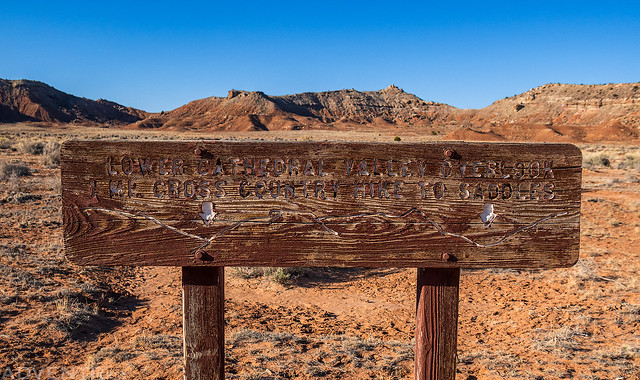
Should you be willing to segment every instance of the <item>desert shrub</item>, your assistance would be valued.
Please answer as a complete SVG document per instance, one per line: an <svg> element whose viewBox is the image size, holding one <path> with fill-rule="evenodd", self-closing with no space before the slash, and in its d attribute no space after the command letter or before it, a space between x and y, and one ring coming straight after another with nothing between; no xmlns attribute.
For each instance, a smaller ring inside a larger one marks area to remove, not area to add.
<svg viewBox="0 0 640 380"><path fill-rule="evenodd" d="M233 270L235 275L241 278L245 279L263 277L265 268L253 267L234 267Z"/></svg>
<svg viewBox="0 0 640 380"><path fill-rule="evenodd" d="M549 352L553 351L557 352L561 352L563 356L568 354L572 351L580 350L580 346L579 337L587 337L591 334L578 326L569 326L565 325L558 328L547 331L543 330L539 330L538 339L536 339L533 348L540 351L545 351Z"/></svg>
<svg viewBox="0 0 640 380"><path fill-rule="evenodd" d="M394 137L394 141L401 141L401 138L399 136L395 136L397 137Z"/></svg>
<svg viewBox="0 0 640 380"><path fill-rule="evenodd" d="M6 202L14 204L21 204L37 200L41 200L43 196L19 192L12 192L15 193L6 197L2 200L0 200L0 203Z"/></svg>
<svg viewBox="0 0 640 380"><path fill-rule="evenodd" d="M279 332L262 331L243 329L230 333L226 342L234 347L245 347L250 350L254 359L259 362L266 363L278 360L278 368L298 368L308 375L304 378L325 378L336 379L344 377L344 372L347 367L353 367L376 375L366 377L370 378L389 379L406 378L411 372L411 367L413 356L413 345L409 342L403 342L373 339L365 339L343 335L323 335L319 337L307 334L301 335ZM272 378L273 372L261 372L268 369L255 367L247 378L257 379ZM303 345L305 349L305 355L293 355L283 349ZM385 347L388 351L383 354L376 354L381 347ZM284 375L276 378L291 378L291 376ZM233 361L233 352L230 352L230 361Z"/></svg>
<svg viewBox="0 0 640 380"><path fill-rule="evenodd" d="M181 352L180 350L182 343L182 338L177 335L157 334L155 335L144 334L134 337L134 343L135 347L146 351L160 349L166 349L181 356Z"/></svg>
<svg viewBox="0 0 640 380"><path fill-rule="evenodd" d="M27 254L27 249L26 245L22 244L17 244L19 245L9 246L3 246L5 245L0 246L0 255L5 256L5 255L12 258L21 257Z"/></svg>
<svg viewBox="0 0 640 380"><path fill-rule="evenodd" d="M631 169L640 170L640 154L627 154L623 159L621 163L618 165L620 169Z"/></svg>
<svg viewBox="0 0 640 380"><path fill-rule="evenodd" d="M35 155L39 155L43 154L45 144L41 142L34 142L26 140L23 140L19 142L17 147L20 152Z"/></svg>
<svg viewBox="0 0 640 380"><path fill-rule="evenodd" d="M84 303L79 299L83 296L72 291L64 290L58 293L58 298L54 302L56 309L55 317L50 319L51 326L56 330L66 335L67 337L72 338L85 332L100 328L99 308L97 304Z"/></svg>
<svg viewBox="0 0 640 380"><path fill-rule="evenodd" d="M270 273L270 278L274 281L281 284L287 283L292 280L292 276L296 273L289 268L274 268Z"/></svg>
<svg viewBox="0 0 640 380"><path fill-rule="evenodd" d="M12 141L5 138L1 138L3 139L0 139L0 149L10 149L12 146Z"/></svg>
<svg viewBox="0 0 640 380"><path fill-rule="evenodd" d="M116 342L110 346L104 347L99 350L94 356L93 359L94 363L99 363L109 358L115 362L120 363L131 359L135 357L135 354L122 348L118 342Z"/></svg>
<svg viewBox="0 0 640 380"><path fill-rule="evenodd" d="M302 268L293 268L271 267L261 268L263 267L234 267L234 273L239 277L247 279L250 278L258 278L262 277L281 284L286 284L291 282L296 278L306 273L308 269Z"/></svg>
<svg viewBox="0 0 640 380"><path fill-rule="evenodd" d="M4 180L13 177L20 177L27 176L31 175L31 171L27 165L19 162L17 163L11 163L4 161L0 161L0 180Z"/></svg>
<svg viewBox="0 0 640 380"><path fill-rule="evenodd" d="M34 288L38 288L44 285L42 282L31 273L22 269L16 268L9 266L0 266L0 276L2 279L2 281L14 290L18 290L23 291L28 290Z"/></svg>
<svg viewBox="0 0 640 380"><path fill-rule="evenodd" d="M43 160L45 165L49 167L55 167L59 166L60 162L60 144L55 141L49 141L44 145L43 152Z"/></svg>
<svg viewBox="0 0 640 380"><path fill-rule="evenodd" d="M603 153L586 153L583 158L583 168L591 169L607 167L611 167L611 162L609 156Z"/></svg>
<svg viewBox="0 0 640 380"><path fill-rule="evenodd" d="M46 189L55 193L60 193L61 189L61 179L59 175L56 175L56 176L44 178L41 182Z"/></svg>

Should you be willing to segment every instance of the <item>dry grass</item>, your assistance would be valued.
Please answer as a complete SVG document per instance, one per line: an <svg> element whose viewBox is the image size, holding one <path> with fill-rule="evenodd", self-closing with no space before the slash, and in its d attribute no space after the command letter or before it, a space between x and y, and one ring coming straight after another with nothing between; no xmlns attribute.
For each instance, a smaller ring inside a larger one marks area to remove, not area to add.
<svg viewBox="0 0 640 380"><path fill-rule="evenodd" d="M632 153L626 154L618 165L618 168L623 169L632 169L640 171L640 153L636 152Z"/></svg>
<svg viewBox="0 0 640 380"><path fill-rule="evenodd" d="M98 364L102 362L107 359L109 359L117 363L125 362L125 361L133 359L136 355L134 353L126 349L121 348L120 344L116 342L116 343L110 346L101 349L95 354L92 359L93 363Z"/></svg>
<svg viewBox="0 0 640 380"><path fill-rule="evenodd" d="M153 350L167 350L177 357L182 357L182 337L177 335L159 334L151 334L145 333L135 337L134 342L135 347L147 353Z"/></svg>
<svg viewBox="0 0 640 380"><path fill-rule="evenodd" d="M611 160L608 154L604 153L588 153L583 156L583 167L589 169L611 167Z"/></svg>
<svg viewBox="0 0 640 380"><path fill-rule="evenodd" d="M245 329L234 332L227 340L227 378L233 379L296 378L340 378L357 370L362 378L395 379L405 378L413 371L413 344L409 342L386 341L341 335L337 336L303 336L289 333L265 332ZM237 366L241 361L245 369L239 374ZM237 356L236 352L246 352L251 356ZM256 364L247 367L247 360Z"/></svg>
<svg viewBox="0 0 640 380"><path fill-rule="evenodd" d="M581 147L583 154L583 168L594 170L595 169L613 168L627 170L633 170L640 171L640 147L630 146L612 146L586 145Z"/></svg>
<svg viewBox="0 0 640 380"><path fill-rule="evenodd" d="M44 149L45 145L43 142L37 141L23 140L18 142L17 146L18 151L28 154L35 155L39 155L43 154Z"/></svg>
<svg viewBox="0 0 640 380"><path fill-rule="evenodd" d="M62 332L71 338L78 330L90 328L92 323L95 323L99 313L99 304L86 304L77 299L77 294L65 295L55 300L56 314L52 319L52 323L55 329Z"/></svg>
<svg viewBox="0 0 640 380"><path fill-rule="evenodd" d="M547 331L540 331L533 347L535 349L550 352L552 351L560 357L569 357L579 350L582 344L578 338L583 337L588 337L592 334L578 326L566 326L566 325Z"/></svg>
<svg viewBox="0 0 640 380"><path fill-rule="evenodd" d="M307 273L310 269L306 268L284 267L233 267L233 275L246 279L253 278L264 278L282 284L292 284L296 278Z"/></svg>
<svg viewBox="0 0 640 380"><path fill-rule="evenodd" d="M3 138L0 138L0 149L11 149L13 145L13 142L9 139L5 137L1 137Z"/></svg>
<svg viewBox="0 0 640 380"><path fill-rule="evenodd" d="M182 339L181 335L153 334L144 332L129 341L123 342L118 341L101 348L87 359L87 367L94 369L100 369L103 375L102 379L142 378L157 379L178 378L182 369Z"/></svg>
<svg viewBox="0 0 640 380"><path fill-rule="evenodd" d="M50 168L57 168L60 163L60 144L56 141L49 141L44 145L43 152L43 161L44 165Z"/></svg>
<svg viewBox="0 0 640 380"><path fill-rule="evenodd" d="M30 169L25 163L19 162L12 163L5 161L0 161L0 180L5 180L9 179L22 177L26 176L30 176L32 174Z"/></svg>

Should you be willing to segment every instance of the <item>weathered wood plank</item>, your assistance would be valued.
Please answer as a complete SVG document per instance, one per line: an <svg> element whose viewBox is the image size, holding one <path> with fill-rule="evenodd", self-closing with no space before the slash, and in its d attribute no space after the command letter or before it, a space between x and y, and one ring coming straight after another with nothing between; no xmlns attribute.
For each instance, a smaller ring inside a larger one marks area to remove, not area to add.
<svg viewBox="0 0 640 380"><path fill-rule="evenodd" d="M273 226L260 234L247 235L247 230L234 230L204 246L208 242L177 234L164 228L155 226L145 231L133 225L120 228L108 225L109 231L87 225L83 242L75 245L69 255L79 255L84 264L99 265L128 265L133 261L140 265L200 265L204 264L234 266L260 265L269 266L351 266L414 267L427 263L433 266L484 267L498 266L511 267L555 267L569 265L573 257L577 257L577 251L557 249L572 246L573 237L557 233L557 224L553 229L539 228L525 240L515 237L499 242L507 235L466 234L466 238L490 244L498 243L499 249L481 248L461 239L442 235L433 229L419 230L422 225L411 225L387 226L376 229L364 226L359 230L334 237L333 245L317 227L306 225L296 226L282 225L277 228ZM157 252L169 244L183 255L158 255ZM211 254L206 260L195 260L194 253L200 247ZM441 261L441 254L456 250L456 261ZM371 234L369 238L361 239L363 233ZM334 230L339 231L338 227L331 225Z"/></svg>
<svg viewBox="0 0 640 380"><path fill-rule="evenodd" d="M417 272L417 294L415 363L414 378L418 380L455 380L457 347L457 331L459 284L460 268L448 269L419 268Z"/></svg>
<svg viewBox="0 0 640 380"><path fill-rule="evenodd" d="M183 302L183 338L185 367L184 376L185 380L216 379L224 380L224 267L182 267Z"/></svg>
<svg viewBox="0 0 640 380"><path fill-rule="evenodd" d="M66 246L70 258L80 264L119 265L300 265L456 267L547 267L570 266L577 260L579 241L581 154L574 146L563 144L506 144L430 143L418 144L243 142L198 141L176 142L140 142L70 141L62 147L63 204ZM206 260L193 261L198 248L213 252ZM452 261L441 261L442 252L455 248L456 256Z"/></svg>

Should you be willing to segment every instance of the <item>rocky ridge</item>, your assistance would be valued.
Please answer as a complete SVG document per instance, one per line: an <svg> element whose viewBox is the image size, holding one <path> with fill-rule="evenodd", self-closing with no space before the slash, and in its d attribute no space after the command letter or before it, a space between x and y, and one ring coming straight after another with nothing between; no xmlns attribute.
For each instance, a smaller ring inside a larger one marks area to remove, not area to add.
<svg viewBox="0 0 640 380"><path fill-rule="evenodd" d="M393 85L378 91L357 91L353 89L271 96L259 91L230 90L227 97L211 97L193 101L171 111L159 113L148 113L103 100L95 101L66 94L40 82L0 80L0 122L35 121L122 126L131 129L154 129L181 132L296 130L314 129L352 131L392 131L443 136L448 139L477 140L598 142L613 141L634 141L640 138L640 83L589 85L548 84L534 88L521 94L499 100L482 109L459 109L446 104L423 100Z"/></svg>
<svg viewBox="0 0 640 380"><path fill-rule="evenodd" d="M378 128L392 127L398 125L410 126L419 124L423 125L442 124L449 113L456 109L448 105L432 102L426 102L414 95L407 93L392 85L382 90L361 92L351 89L314 93L310 92L283 96L270 96L260 92L254 92L231 90L226 98L220 97L211 97L191 102L172 111L150 117L131 126L135 128L158 128L174 130L274 130L328 128L349 129L364 125L372 125Z"/></svg>
<svg viewBox="0 0 640 380"><path fill-rule="evenodd" d="M452 121L463 127L451 135L451 137L468 138L472 135L484 135L491 139L492 137L522 140L532 139L539 141L561 141L565 140L594 142L603 141L625 141L629 139L637 139L640 135L640 83L623 83L619 84L588 85L550 84L540 86L518 95L499 100L487 107L477 110L459 110Z"/></svg>
<svg viewBox="0 0 640 380"><path fill-rule="evenodd" d="M191 102L175 110L148 118L129 126L133 128L156 128L180 131L218 131L327 129L344 130L407 130L411 132L444 136L449 139L476 140L546 141L589 142L637 140L640 136L640 96L639 83L624 84L588 85L547 84L517 95L500 100L482 109L460 109L441 103L427 102L392 85L382 90L361 92L353 90L346 90L278 96L270 96L263 93L231 90L226 98L212 97Z"/></svg>
<svg viewBox="0 0 640 380"><path fill-rule="evenodd" d="M0 122L35 121L53 123L107 124L123 125L133 123L146 117L147 113L143 111L128 107L103 99L93 100L77 97L63 92L41 82L26 80L6 80L0 79Z"/></svg>

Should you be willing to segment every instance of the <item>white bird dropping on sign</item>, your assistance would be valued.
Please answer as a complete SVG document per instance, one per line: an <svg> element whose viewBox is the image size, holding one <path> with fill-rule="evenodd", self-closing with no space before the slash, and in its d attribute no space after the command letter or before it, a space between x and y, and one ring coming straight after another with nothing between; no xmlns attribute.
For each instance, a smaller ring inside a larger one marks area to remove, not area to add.
<svg viewBox="0 0 640 380"><path fill-rule="evenodd" d="M201 208L202 206L202 212L199 214L206 226L209 226L210 222L214 220L216 214L213 203L211 202L203 202Z"/></svg>
<svg viewBox="0 0 640 380"><path fill-rule="evenodd" d="M494 212L494 208L493 204L485 204L484 209L484 210L480 215L481 219L484 224L485 227L490 227L497 215Z"/></svg>

